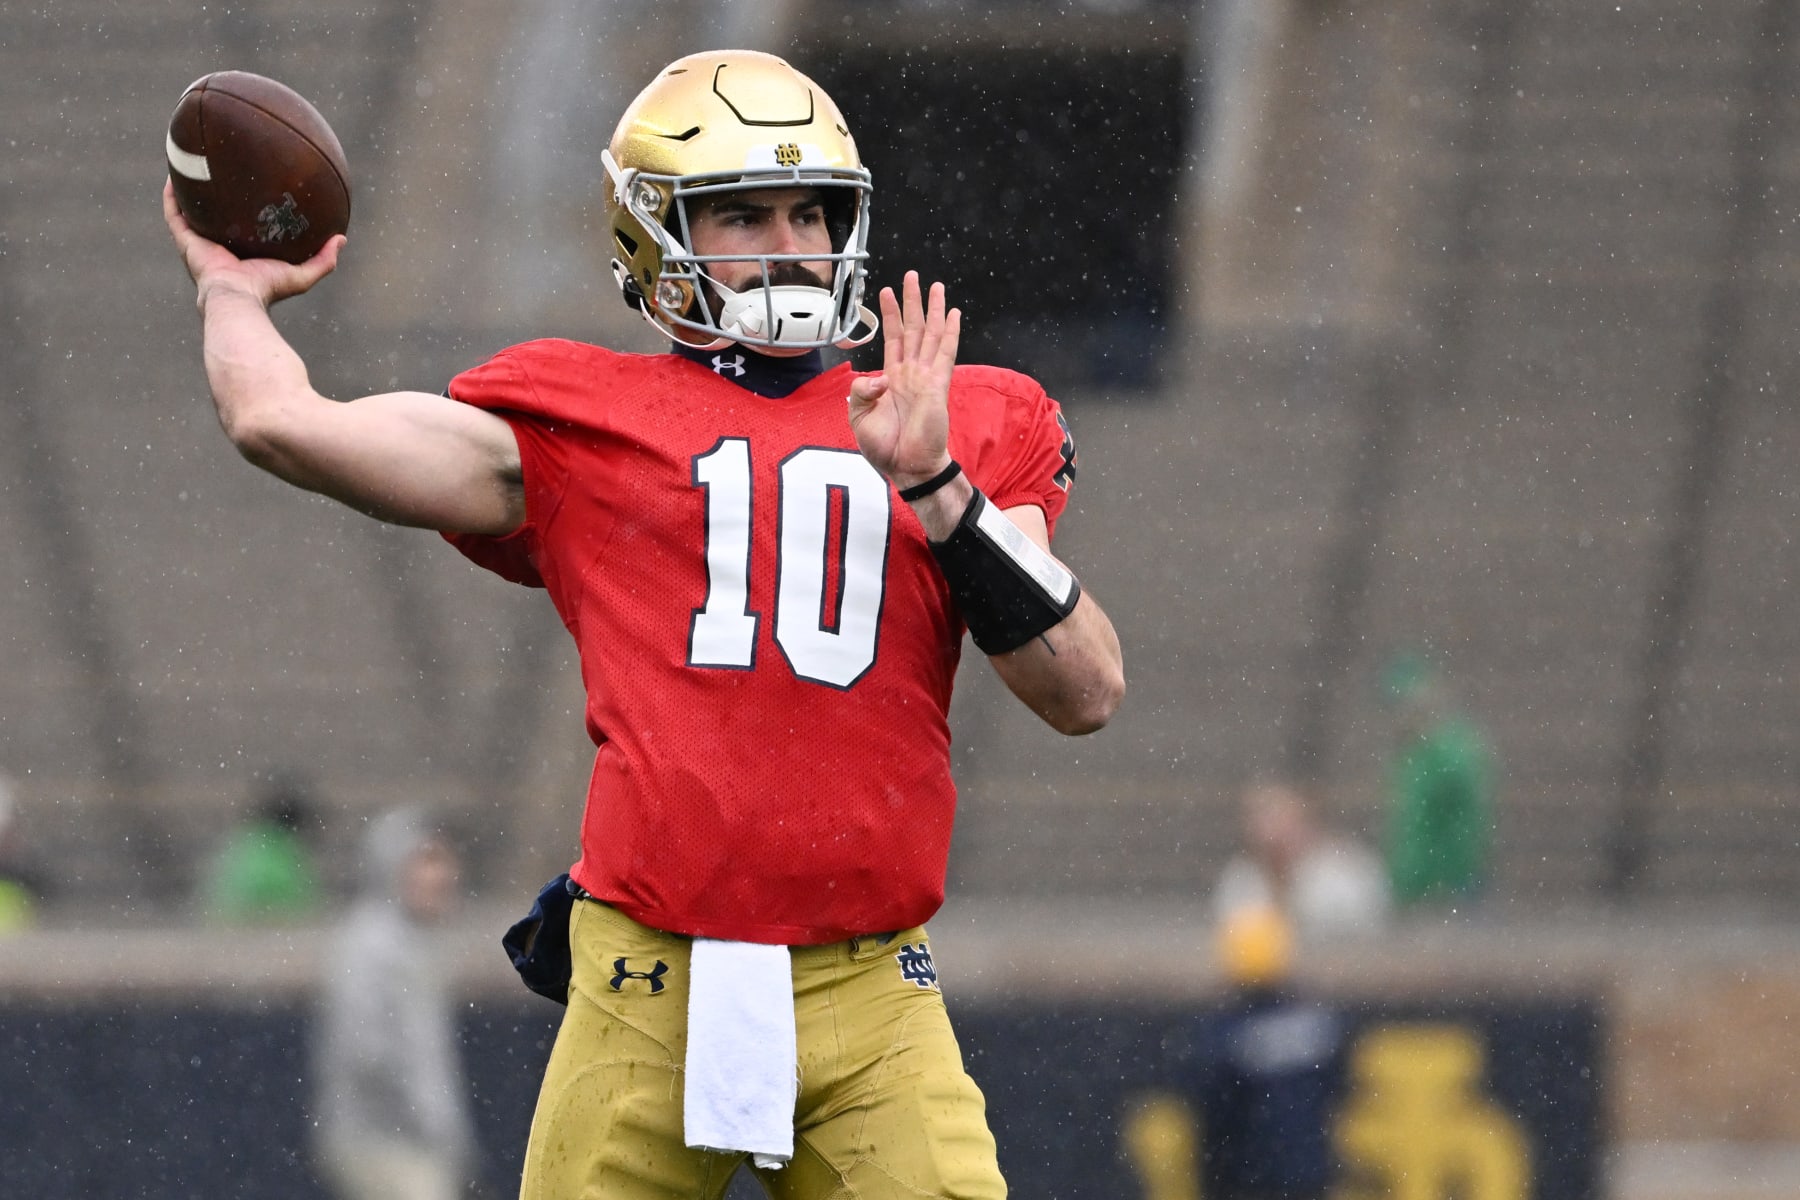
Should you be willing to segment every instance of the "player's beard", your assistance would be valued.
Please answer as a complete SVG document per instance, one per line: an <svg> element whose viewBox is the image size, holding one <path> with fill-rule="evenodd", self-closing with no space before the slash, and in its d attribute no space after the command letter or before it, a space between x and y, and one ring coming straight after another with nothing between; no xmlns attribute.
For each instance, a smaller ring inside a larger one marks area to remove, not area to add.
<svg viewBox="0 0 1800 1200"><path fill-rule="evenodd" d="M817 274L800 262L787 261L767 264L764 271L748 277L734 291L740 294L768 286L801 286L815 288L829 292L829 285ZM707 276L712 292L705 298L710 311L716 315L720 310L722 290L727 286L717 279ZM794 356L804 351L760 346L747 346L752 352L780 358Z"/></svg>

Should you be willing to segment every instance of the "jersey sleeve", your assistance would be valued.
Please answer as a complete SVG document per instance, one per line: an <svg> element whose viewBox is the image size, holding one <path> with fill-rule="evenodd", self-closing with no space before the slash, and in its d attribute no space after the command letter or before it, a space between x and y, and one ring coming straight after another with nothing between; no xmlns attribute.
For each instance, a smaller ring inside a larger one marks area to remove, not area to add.
<svg viewBox="0 0 1800 1200"><path fill-rule="evenodd" d="M952 423L953 453L993 504L1002 509L1029 504L1041 507L1051 534L1066 505L1076 471L1075 441L1058 404L1031 377L999 367L958 367L954 385Z"/></svg>
<svg viewBox="0 0 1800 1200"><path fill-rule="evenodd" d="M519 447L526 500L526 520L519 529L503 537L445 532L444 538L470 560L512 582L535 587L546 586L536 559L544 531L556 511L567 483L566 449L555 433L554 400L545 394L531 365L534 343L504 351L483 364L454 376L446 392L451 398L496 414L511 425Z"/></svg>

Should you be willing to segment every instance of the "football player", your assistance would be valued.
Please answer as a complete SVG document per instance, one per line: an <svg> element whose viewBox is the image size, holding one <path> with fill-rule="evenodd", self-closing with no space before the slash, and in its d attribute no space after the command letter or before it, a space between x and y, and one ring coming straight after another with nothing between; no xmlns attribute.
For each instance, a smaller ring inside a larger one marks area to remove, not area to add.
<svg viewBox="0 0 1800 1200"><path fill-rule="evenodd" d="M527 341L452 379L446 393L392 392L341 404L320 397L266 312L274 301L309 290L336 266L342 238L299 266L236 257L191 232L165 193L165 215L198 290L207 374L226 434L258 467L387 521L439 530L475 563L547 593L579 646L595 760L570 879L544 895L568 898L566 931L553 914L531 933L570 963L546 990L568 1005L540 1094L523 1173L525 1197L718 1197L745 1158L775 1196L986 1197L1005 1193L980 1093L961 1066L922 925L940 907L955 802L947 715L964 629L1015 695L1059 732L1082 735L1106 724L1124 694L1121 648L1106 614L1049 547L1076 469L1072 440L1055 401L1026 375L955 362L961 314L913 273L864 304L870 181L841 113L819 86L778 57L729 50L688 56L663 69L626 110L602 163L610 248L623 298L670 339L670 353L645 357L569 341ZM862 344L880 330L884 365L869 374L824 364L824 348Z"/></svg>

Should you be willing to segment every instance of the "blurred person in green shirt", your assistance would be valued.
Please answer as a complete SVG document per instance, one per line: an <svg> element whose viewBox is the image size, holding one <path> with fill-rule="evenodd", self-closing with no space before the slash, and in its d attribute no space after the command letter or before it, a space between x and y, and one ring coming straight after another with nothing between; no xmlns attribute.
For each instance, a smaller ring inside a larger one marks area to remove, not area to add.
<svg viewBox="0 0 1800 1200"><path fill-rule="evenodd" d="M1487 880L1493 819L1493 761L1485 737L1469 718L1453 709L1440 676L1422 657L1410 653L1398 656L1383 670L1380 691L1395 717L1397 738L1388 766L1388 805L1385 849L1394 903L1401 908L1431 904L1450 905L1475 901Z"/></svg>
<svg viewBox="0 0 1800 1200"><path fill-rule="evenodd" d="M228 924L263 924L303 919L315 915L322 906L322 894L308 837L314 822L312 788L306 779L293 771L277 770L269 775L252 817L232 833L210 862L202 888L202 904L209 919Z"/></svg>
<svg viewBox="0 0 1800 1200"><path fill-rule="evenodd" d="M46 878L29 859L22 830L15 782L9 777L0 774L0 934L26 929L38 922L40 902L45 898L47 889Z"/></svg>

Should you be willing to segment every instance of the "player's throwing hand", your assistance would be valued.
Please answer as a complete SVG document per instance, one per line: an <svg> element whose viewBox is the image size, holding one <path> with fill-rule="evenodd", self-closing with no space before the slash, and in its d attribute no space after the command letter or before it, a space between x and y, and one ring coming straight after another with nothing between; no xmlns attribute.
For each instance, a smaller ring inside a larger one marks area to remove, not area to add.
<svg viewBox="0 0 1800 1200"><path fill-rule="evenodd" d="M165 219L185 266L197 284L199 301L203 307L207 293L215 287L225 287L255 297L265 308L276 301L304 293L335 269L339 253L347 239L341 234L330 239L315 256L297 265L270 258L240 259L229 250L194 231L179 209L172 185L165 181L162 200Z"/></svg>
<svg viewBox="0 0 1800 1200"><path fill-rule="evenodd" d="M930 285L928 304L922 296L918 272L906 272L900 299L891 288L882 288L879 299L883 329L884 360L882 373L855 378L849 398L849 416L852 432L864 457L897 487L903 489L932 477L948 466L948 395L959 342L960 309L946 309L944 285L940 282Z"/></svg>

